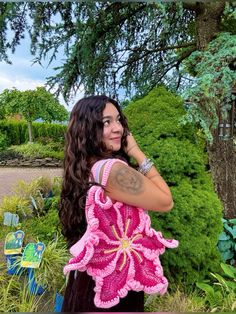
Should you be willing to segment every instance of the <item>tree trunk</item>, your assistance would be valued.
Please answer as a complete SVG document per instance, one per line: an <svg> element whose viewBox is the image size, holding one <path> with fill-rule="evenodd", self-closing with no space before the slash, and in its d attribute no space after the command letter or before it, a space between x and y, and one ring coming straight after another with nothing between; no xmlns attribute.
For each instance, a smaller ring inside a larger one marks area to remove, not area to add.
<svg viewBox="0 0 236 314"><path fill-rule="evenodd" d="M32 126L32 122L30 121L27 122L28 126L28 130L29 138L29 142L32 143L33 141Z"/></svg>
<svg viewBox="0 0 236 314"><path fill-rule="evenodd" d="M224 141L219 139L217 130L212 131L213 139L213 143L210 147L209 143L207 143L207 148L210 168L214 183L216 193L221 201L224 208L224 217L228 219L231 218L236 218L236 151L234 147L233 139Z"/></svg>
<svg viewBox="0 0 236 314"><path fill-rule="evenodd" d="M224 218L236 218L236 153L232 139L225 141L219 139L218 133L218 129L211 131L213 136L213 144L211 145L207 142L207 147L210 169L214 183L216 193L221 201L224 208ZM202 2L195 3L197 39L197 50L205 50L208 44L220 30L219 26L221 17L225 6L225 1L221 0L222 1Z"/></svg>
<svg viewBox="0 0 236 314"><path fill-rule="evenodd" d="M197 44L197 49L200 50L204 50L206 49L208 44L214 37L219 31L220 21L223 12L225 7L225 2L227 1L222 0L221 1L203 2L197 2L195 6L196 18L196 22Z"/></svg>

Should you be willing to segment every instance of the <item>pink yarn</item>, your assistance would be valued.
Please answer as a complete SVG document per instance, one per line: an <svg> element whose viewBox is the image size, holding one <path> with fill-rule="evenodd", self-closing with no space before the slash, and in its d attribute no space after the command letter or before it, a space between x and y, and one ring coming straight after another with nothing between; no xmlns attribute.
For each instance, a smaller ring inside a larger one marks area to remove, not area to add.
<svg viewBox="0 0 236 314"><path fill-rule="evenodd" d="M102 308L109 308L119 303L120 298L125 297L129 290L140 291L142 290L149 294L157 293L163 294L167 291L168 281L164 276L162 267L159 259L159 255L164 253L165 248L174 248L178 246L178 241L164 239L161 232L158 232L151 228L151 223L150 218L144 209L131 206L118 202L113 203L109 197L104 197L104 192L102 188L98 186L93 186L89 191L86 203L87 230L83 237L70 249L70 253L74 256L64 268L64 274L72 270L86 271L95 281L95 297L94 301L96 306ZM117 159L108 159L105 165L102 184L105 185L112 166L116 162L123 162ZM96 168L96 163L92 169L93 174Z"/></svg>

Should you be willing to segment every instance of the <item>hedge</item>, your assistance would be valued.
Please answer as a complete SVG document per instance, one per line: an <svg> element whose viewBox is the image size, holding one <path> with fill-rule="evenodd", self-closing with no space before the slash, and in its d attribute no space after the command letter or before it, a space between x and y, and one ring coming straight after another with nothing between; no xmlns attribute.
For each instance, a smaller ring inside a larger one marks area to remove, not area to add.
<svg viewBox="0 0 236 314"><path fill-rule="evenodd" d="M5 134L7 138L8 145L19 145L28 142L29 139L28 134L28 129L27 122L21 121L14 121L0 120L0 133ZM67 126L64 125L47 123L33 122L32 127L34 139L35 140L42 138L49 138L56 142L60 141L60 142L64 141L64 136Z"/></svg>

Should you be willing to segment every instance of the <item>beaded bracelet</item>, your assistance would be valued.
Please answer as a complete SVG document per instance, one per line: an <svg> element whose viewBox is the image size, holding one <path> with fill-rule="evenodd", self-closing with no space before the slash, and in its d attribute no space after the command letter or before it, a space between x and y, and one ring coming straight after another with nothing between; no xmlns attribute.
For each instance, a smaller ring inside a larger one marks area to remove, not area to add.
<svg viewBox="0 0 236 314"><path fill-rule="evenodd" d="M145 158L143 162L141 164L138 169L138 171L144 175L145 175L149 172L151 168L154 164L150 159L146 158Z"/></svg>

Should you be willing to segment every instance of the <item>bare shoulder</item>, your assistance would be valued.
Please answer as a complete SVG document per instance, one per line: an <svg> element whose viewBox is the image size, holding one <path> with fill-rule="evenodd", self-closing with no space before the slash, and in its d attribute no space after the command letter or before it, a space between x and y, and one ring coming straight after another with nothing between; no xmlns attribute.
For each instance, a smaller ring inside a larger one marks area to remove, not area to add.
<svg viewBox="0 0 236 314"><path fill-rule="evenodd" d="M129 166L119 162L116 162L112 167L108 180L107 184L107 188L110 189L116 189L121 191L125 193L136 195L141 193L144 191L144 187L143 176L140 174L135 170Z"/></svg>
<svg viewBox="0 0 236 314"><path fill-rule="evenodd" d="M105 195L110 197L113 200L125 203L126 204L150 210L159 211L163 212L170 210L170 196L165 193L160 189L149 179L131 167L118 161L112 165L112 166L105 189Z"/></svg>

